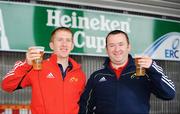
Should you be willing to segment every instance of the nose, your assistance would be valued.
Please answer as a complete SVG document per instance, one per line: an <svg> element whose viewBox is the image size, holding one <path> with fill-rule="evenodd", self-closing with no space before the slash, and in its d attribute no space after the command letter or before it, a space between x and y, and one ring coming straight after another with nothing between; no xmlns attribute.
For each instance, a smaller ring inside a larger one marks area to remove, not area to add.
<svg viewBox="0 0 180 114"><path fill-rule="evenodd" d="M121 48L117 45L116 44L114 50L117 51L121 50L119 49Z"/></svg>
<svg viewBox="0 0 180 114"><path fill-rule="evenodd" d="M62 45L65 46L67 45L67 41L65 40L63 40Z"/></svg>

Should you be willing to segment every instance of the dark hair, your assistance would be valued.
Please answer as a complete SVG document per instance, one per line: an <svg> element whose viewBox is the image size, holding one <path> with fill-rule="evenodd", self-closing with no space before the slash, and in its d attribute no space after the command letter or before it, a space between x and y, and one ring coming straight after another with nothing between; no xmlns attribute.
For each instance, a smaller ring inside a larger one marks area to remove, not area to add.
<svg viewBox="0 0 180 114"><path fill-rule="evenodd" d="M56 32L60 30L61 31L62 30L63 31L67 31L71 33L72 35L72 39L73 37L73 33L70 28L64 27L59 27L55 29L54 29L51 34L51 40L50 38L51 43L53 40L53 36Z"/></svg>
<svg viewBox="0 0 180 114"><path fill-rule="evenodd" d="M118 30L114 30L112 31L107 35L106 40L106 47L107 45L107 40L110 35L123 34L126 36L127 43L129 44L129 39L127 33L123 32L125 31Z"/></svg>

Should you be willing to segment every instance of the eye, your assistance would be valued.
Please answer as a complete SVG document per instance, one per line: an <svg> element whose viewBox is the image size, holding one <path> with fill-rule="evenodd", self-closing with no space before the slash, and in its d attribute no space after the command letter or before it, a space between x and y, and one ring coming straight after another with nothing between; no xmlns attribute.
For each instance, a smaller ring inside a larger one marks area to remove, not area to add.
<svg viewBox="0 0 180 114"><path fill-rule="evenodd" d="M67 38L66 41L68 42L72 42L72 38Z"/></svg>
<svg viewBox="0 0 180 114"><path fill-rule="evenodd" d="M112 48L115 47L115 44L108 44L108 47Z"/></svg>
<svg viewBox="0 0 180 114"><path fill-rule="evenodd" d="M118 46L123 46L125 44L121 43L118 43Z"/></svg>
<svg viewBox="0 0 180 114"><path fill-rule="evenodd" d="M56 39L59 41L63 41L63 39L61 38Z"/></svg>

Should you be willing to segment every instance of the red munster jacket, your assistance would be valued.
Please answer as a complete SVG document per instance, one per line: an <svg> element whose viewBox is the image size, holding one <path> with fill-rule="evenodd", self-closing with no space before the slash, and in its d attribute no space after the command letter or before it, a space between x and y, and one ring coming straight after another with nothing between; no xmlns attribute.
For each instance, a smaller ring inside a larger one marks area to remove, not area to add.
<svg viewBox="0 0 180 114"><path fill-rule="evenodd" d="M3 90L7 91L8 92L12 92L15 90L29 86L33 87L32 88L32 92L31 109L32 114L78 114L79 108L78 102L80 98L80 96L84 88L86 82L86 78L84 73L81 69L80 65L77 63L71 58L69 58L69 62L70 61L72 65L72 69L66 73L66 75L64 79L62 77L61 72L57 63L57 56L53 53L50 58L46 60L43 61L43 69L39 71L35 70L33 70L31 65L29 65L25 62L18 61L14 66L14 68L10 72L6 74L4 78L3 77L2 86Z"/></svg>

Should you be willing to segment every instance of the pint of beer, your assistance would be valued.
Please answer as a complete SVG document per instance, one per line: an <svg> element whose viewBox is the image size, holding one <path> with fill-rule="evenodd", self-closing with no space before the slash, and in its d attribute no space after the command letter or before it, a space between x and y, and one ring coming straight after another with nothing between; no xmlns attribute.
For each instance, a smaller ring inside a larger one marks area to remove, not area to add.
<svg viewBox="0 0 180 114"><path fill-rule="evenodd" d="M144 76L145 74L145 68L141 67L138 63L138 60L142 58L140 57L143 55L140 55L136 54L135 56L135 60L136 70L136 76Z"/></svg>
<svg viewBox="0 0 180 114"><path fill-rule="evenodd" d="M40 46L33 46L33 50L34 49L38 50L41 55L40 57L32 61L33 65L33 69L36 70L41 70L42 68L42 64L44 51L44 47Z"/></svg>

